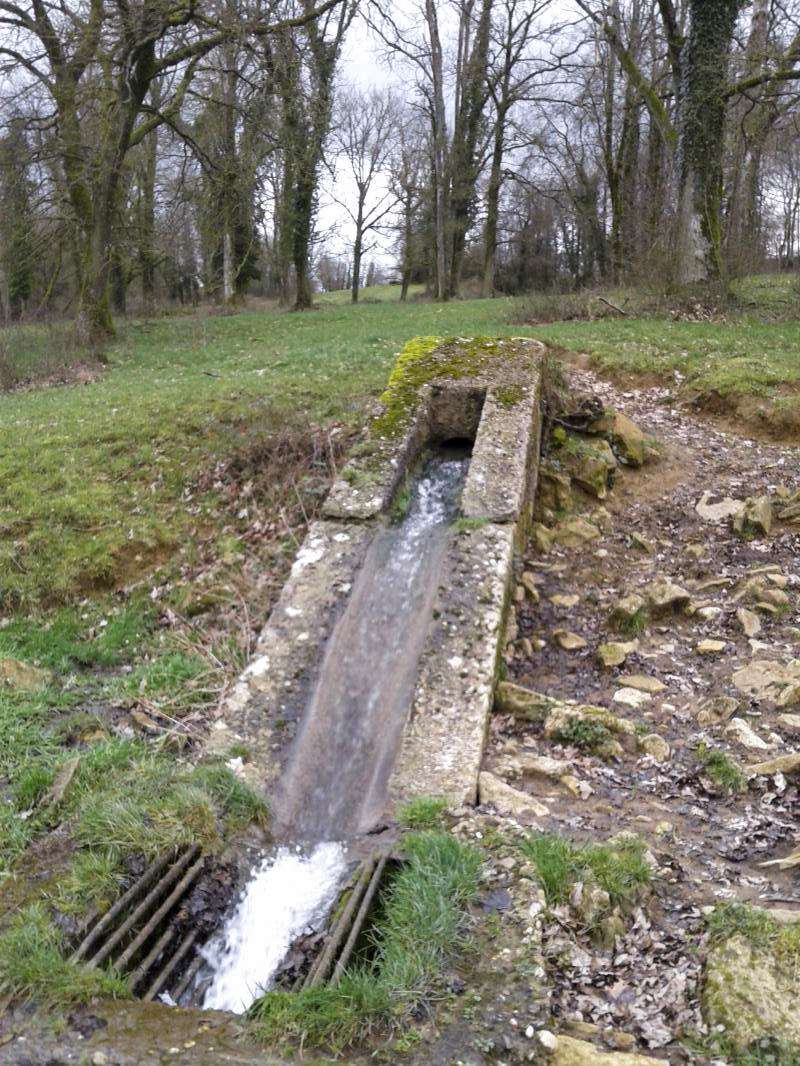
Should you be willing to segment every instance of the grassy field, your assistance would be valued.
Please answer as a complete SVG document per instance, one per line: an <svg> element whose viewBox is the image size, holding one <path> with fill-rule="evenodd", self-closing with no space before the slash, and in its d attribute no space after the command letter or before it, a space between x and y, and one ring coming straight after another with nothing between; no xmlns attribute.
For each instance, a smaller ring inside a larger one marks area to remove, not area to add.
<svg viewBox="0 0 800 1066"><path fill-rule="evenodd" d="M364 303L353 309L342 292L322 297L319 309L303 315L252 311L216 317L201 313L124 324L103 371L0 393L0 659L15 659L46 671L29 690L0 683L0 931L0 985L62 1003L87 992L85 977L55 963L62 935L49 918L54 908L69 916L112 896L127 856L191 838L212 851L231 830L268 814L220 763L194 766L207 712L242 665L300 539L402 344L413 335L529 335L574 352L615 373L656 375L685 397L708 391L770 397L774 406L796 403L800 369L800 323L790 319L796 295L789 282L751 278L740 294L742 306L711 322L620 316L552 322L557 313L595 315L596 297L399 304L397 288L364 293ZM63 327L25 327L0 335L0 354L14 361L17 378L53 369ZM113 981L95 990L123 993ZM46 854L47 878L38 876Z"/></svg>
<svg viewBox="0 0 800 1066"><path fill-rule="evenodd" d="M446 306L385 304L327 308L304 315L251 313L222 317L182 317L130 324L121 343L110 352L111 371L100 380L80 387L50 388L11 393L0 397L0 610L60 602L118 584L175 552L191 556L197 530L215 525L216 493L185 494L200 470L225 453L276 432L281 426L361 422L367 399L381 389L393 356L410 335L437 333L483 334L510 331L508 301L479 301Z"/></svg>

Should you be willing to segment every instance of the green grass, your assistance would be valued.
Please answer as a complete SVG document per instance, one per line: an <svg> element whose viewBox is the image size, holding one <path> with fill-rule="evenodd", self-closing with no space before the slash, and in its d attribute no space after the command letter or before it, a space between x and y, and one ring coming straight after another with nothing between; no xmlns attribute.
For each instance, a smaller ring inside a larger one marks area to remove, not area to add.
<svg viewBox="0 0 800 1066"><path fill-rule="evenodd" d="M742 315L732 321L720 322L671 321L659 318L640 318L561 322L537 327L533 333L538 339L567 350L588 353L597 368L634 374L657 375L667 381L675 381L676 372L682 375L681 391L698 393L711 391L766 396L779 386L800 387L800 321L767 322L753 315Z"/></svg>
<svg viewBox="0 0 800 1066"><path fill-rule="evenodd" d="M694 751L701 766L711 781L726 792L733 793L741 792L746 788L747 782L746 776L740 768L728 754L722 751L708 747L705 743L701 742Z"/></svg>
<svg viewBox="0 0 800 1066"><path fill-rule="evenodd" d="M646 606L642 606L621 622L619 628L625 633L633 637L639 636L646 630L648 619L648 614Z"/></svg>
<svg viewBox="0 0 800 1066"><path fill-rule="evenodd" d="M713 1034L701 1039L690 1041L690 1047L694 1051L731 1066L800 1066L800 1046L792 1046L772 1038L763 1038L755 1041L744 1049L723 1034Z"/></svg>
<svg viewBox="0 0 800 1066"><path fill-rule="evenodd" d="M129 992L126 982L112 973L69 963L64 956L65 945L63 935L56 929L41 905L33 904L18 912L11 924L0 935L0 990L17 1001L35 998L39 1006L63 1007L75 1002L88 1002L98 996L116 998L125 997Z"/></svg>
<svg viewBox="0 0 800 1066"><path fill-rule="evenodd" d="M335 1053L364 1039L372 1032L407 1029L433 999L442 994L443 971L467 945L467 906L477 894L481 863L480 853L443 831L433 830L408 835L403 841L408 860L390 883L382 915L373 931L374 957L352 965L336 984L293 992L272 989L250 1011L265 1042L287 1041L300 1046L330 1047Z"/></svg>
<svg viewBox="0 0 800 1066"><path fill-rule="evenodd" d="M582 752L593 754L603 757L613 750L614 738L610 729L602 722L576 717L570 717L558 729L552 737L561 743L573 746Z"/></svg>
<svg viewBox="0 0 800 1066"><path fill-rule="evenodd" d="M416 830L437 827L440 823L444 812L447 808L447 800L441 797L420 796L409 801L400 808L397 815L398 822L405 827Z"/></svg>
<svg viewBox="0 0 800 1066"><path fill-rule="evenodd" d="M757 951L789 964L794 967L800 965L800 923L780 925L765 911L749 905L726 902L717 905L708 917L707 924L711 942L717 944L736 936L741 936Z"/></svg>
<svg viewBox="0 0 800 1066"><path fill-rule="evenodd" d="M399 302L400 298L401 288L400 284L386 284L359 288L359 300L361 304L367 304ZM351 304L351 289L347 289L318 294L314 300L320 307L333 306L346 306ZM410 285L408 293L408 299L414 307L418 307L418 298L424 294L424 285Z"/></svg>
<svg viewBox="0 0 800 1066"><path fill-rule="evenodd" d="M609 894L611 907L624 906L633 902L651 879L651 872L643 856L643 845L634 839L616 844L578 845L568 839L550 834L534 833L521 840L519 848L534 867L548 905L555 906L568 903L573 885L579 881L591 881Z"/></svg>

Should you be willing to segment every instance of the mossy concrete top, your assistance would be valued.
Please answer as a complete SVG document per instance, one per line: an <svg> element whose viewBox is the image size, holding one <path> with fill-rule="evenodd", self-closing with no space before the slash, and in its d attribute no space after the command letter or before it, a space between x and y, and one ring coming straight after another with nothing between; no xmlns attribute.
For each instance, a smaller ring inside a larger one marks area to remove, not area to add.
<svg viewBox="0 0 800 1066"><path fill-rule="evenodd" d="M514 479L508 463L525 464L526 456L519 456L520 424L530 424L532 405L536 402L542 344L526 338L504 338L418 337L408 342L398 358L363 441L353 449L350 460L335 483L322 511L326 517L361 521L375 519L387 509L406 472L429 442L454 437L477 437L472 470L464 494L463 517L492 521L515 521L523 502L519 492L509 488ZM481 413L488 406L492 410L491 439L481 440Z"/></svg>

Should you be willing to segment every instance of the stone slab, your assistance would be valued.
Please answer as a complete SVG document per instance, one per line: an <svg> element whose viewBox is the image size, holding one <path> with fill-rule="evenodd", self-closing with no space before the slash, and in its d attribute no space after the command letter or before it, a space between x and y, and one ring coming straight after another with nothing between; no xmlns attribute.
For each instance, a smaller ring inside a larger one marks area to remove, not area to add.
<svg viewBox="0 0 800 1066"><path fill-rule="evenodd" d="M412 707L389 786L389 800L391 807L419 795L443 796L456 805L476 802L478 775L492 706L497 664L501 648L504 616L510 585L514 545L514 526L497 524L455 532L443 566L436 616L422 655Z"/></svg>

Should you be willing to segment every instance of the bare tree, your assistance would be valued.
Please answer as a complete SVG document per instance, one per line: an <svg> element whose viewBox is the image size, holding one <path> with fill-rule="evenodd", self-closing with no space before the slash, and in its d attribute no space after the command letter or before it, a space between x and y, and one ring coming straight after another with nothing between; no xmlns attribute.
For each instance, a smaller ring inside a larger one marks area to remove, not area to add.
<svg viewBox="0 0 800 1066"><path fill-rule="evenodd" d="M334 178L342 178L344 193L335 193L333 198L350 220L354 229L352 265L351 303L357 303L360 289L362 258L374 247L365 245L366 238L380 229L396 206L398 197L393 186L387 183L387 166L397 129L398 113L396 102L390 93L374 90L365 94L352 89L339 94L331 135L331 168Z"/></svg>
<svg viewBox="0 0 800 1066"><path fill-rule="evenodd" d="M78 254L80 318L89 338L96 342L113 331L108 295L113 228L123 164L129 151L181 106L199 60L230 39L244 34L262 37L314 22L345 1L327 0L317 7L305 2L301 13L282 17L273 9L249 19L241 12L233 22L198 11L192 0L181 0L174 6L159 0L144 0L133 7L123 0L90 0L65 8L55 0L32 0L24 6L7 0L0 0L0 24L6 28L0 54L14 60L51 100L58 128L60 155L68 198L78 226ZM176 72L158 113L146 113L145 99L154 80Z"/></svg>
<svg viewBox="0 0 800 1066"><path fill-rule="evenodd" d="M488 92L487 81L491 19L494 0L454 0L442 11L455 21L455 42L451 66L445 66L450 53L443 42L440 5L433 0L417 0L412 9L399 14L382 0L371 0L369 21L391 55L410 65L415 72L417 89L430 123L430 148L432 165L435 262L434 294L437 299L447 300L458 292L466 238L472 221L482 157L481 135ZM448 103L452 104L453 123L448 123Z"/></svg>
<svg viewBox="0 0 800 1066"><path fill-rule="evenodd" d="M265 39L264 49L267 66L280 107L280 147L284 161L277 210L281 283L284 299L288 295L290 262L295 269L295 310L307 310L312 304L310 257L320 171L329 130L334 99L334 79L345 34L355 14L355 0L342 0L337 9L329 9L325 17L317 17L310 0L301 0L309 15L300 25L287 27Z"/></svg>

